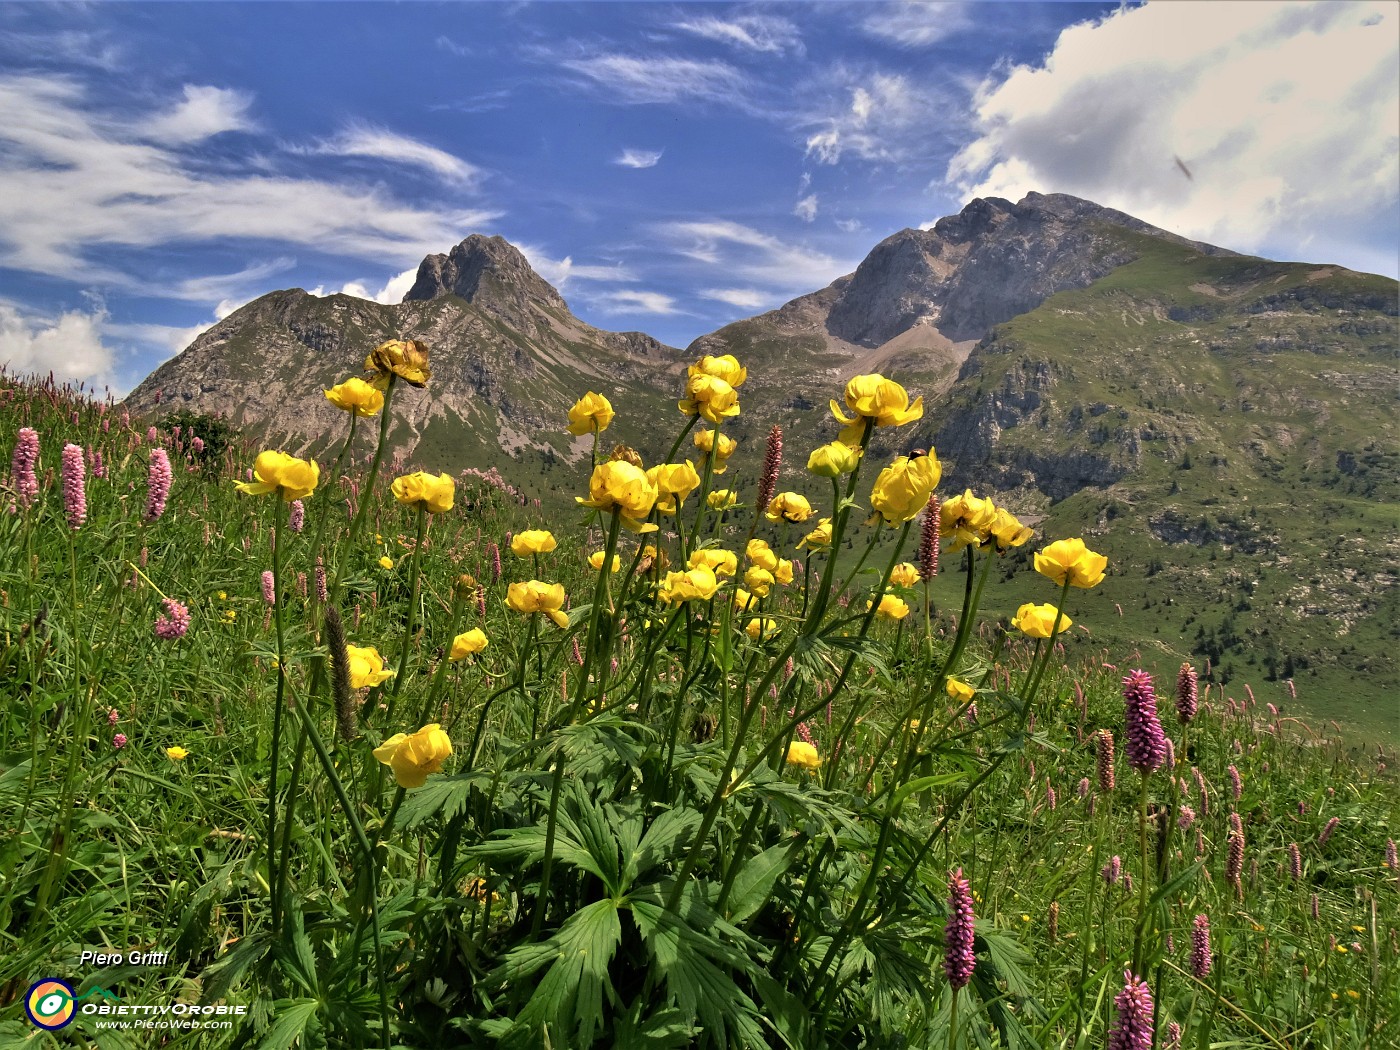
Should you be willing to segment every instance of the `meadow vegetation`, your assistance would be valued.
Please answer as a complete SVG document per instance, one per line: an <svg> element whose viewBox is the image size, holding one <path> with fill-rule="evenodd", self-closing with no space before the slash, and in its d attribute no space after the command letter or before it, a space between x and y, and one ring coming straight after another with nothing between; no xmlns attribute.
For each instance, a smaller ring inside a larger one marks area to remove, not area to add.
<svg viewBox="0 0 1400 1050"><path fill-rule="evenodd" d="M398 388L433 382L426 347L396 340L373 350L363 372L326 392L346 415L321 464L253 446L204 417L155 426L53 381L0 378L0 688L0 1045L316 1047L1112 1047L1389 1047L1400 1041L1396 781L1385 753L1353 762L1329 736L1256 700L1243 680L1214 686L1191 665L1162 682L1078 631L1083 600L1116 567L1077 538L1036 535L988 493L942 493L936 449L874 462L871 434L917 421L922 404L884 376L858 376L835 394L828 445L797 451L805 483L780 492L781 430L759 451L727 439L748 373L733 357L704 357L689 368L667 450L614 447L605 432L627 407L588 391L558 422L594 445L577 469L575 514L550 516L494 469L449 475L396 458L388 437ZM97 1029L87 1014L48 1034L25 1017L28 989L43 976L116 991L124 1000L248 1004L234 1031L164 1037ZM78 967L81 951L169 951L168 965ZM1021 600L987 616L988 582Z"/></svg>

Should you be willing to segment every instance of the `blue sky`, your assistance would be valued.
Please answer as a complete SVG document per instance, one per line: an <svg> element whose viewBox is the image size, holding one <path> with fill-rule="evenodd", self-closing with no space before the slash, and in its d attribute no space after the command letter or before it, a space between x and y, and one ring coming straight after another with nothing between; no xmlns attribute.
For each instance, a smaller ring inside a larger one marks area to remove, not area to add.
<svg viewBox="0 0 1400 1050"><path fill-rule="evenodd" d="M1073 192L1194 237L1272 257L1330 262L1395 275L1400 227L1399 9L1388 3L783 3L376 3L0 4L0 362L125 389L228 311L269 290L295 286L397 302L423 254L445 251L471 232L499 233L519 246L583 319L606 329L641 329L675 345L830 283L892 232L955 212L975 195Z"/></svg>

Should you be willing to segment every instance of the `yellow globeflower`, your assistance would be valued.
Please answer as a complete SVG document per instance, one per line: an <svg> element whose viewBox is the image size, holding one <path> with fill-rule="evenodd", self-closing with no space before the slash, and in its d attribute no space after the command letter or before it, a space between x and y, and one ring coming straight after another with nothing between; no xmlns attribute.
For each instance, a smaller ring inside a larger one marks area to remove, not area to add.
<svg viewBox="0 0 1400 1050"><path fill-rule="evenodd" d="M948 678L946 685L946 691L949 697L960 703L969 701L975 696L975 689L970 685L956 678Z"/></svg>
<svg viewBox="0 0 1400 1050"><path fill-rule="evenodd" d="M774 497L767 508L766 517L771 522L786 521L794 524L804 522L813 515L813 510L808 500L803 496L795 492L783 492Z"/></svg>
<svg viewBox="0 0 1400 1050"><path fill-rule="evenodd" d="M408 340L391 340L377 346L365 359L365 368L373 375L372 384L382 389L387 387L390 374L396 375L416 387L423 387L431 376L431 371L428 365L428 348L424 343Z"/></svg>
<svg viewBox="0 0 1400 1050"><path fill-rule="evenodd" d="M1055 541L1034 555L1034 570L1062 586L1067 579L1071 586L1088 589L1096 586L1103 580L1108 558L1087 549L1081 537Z"/></svg>
<svg viewBox="0 0 1400 1050"><path fill-rule="evenodd" d="M182 747L177 745L164 749L167 757L175 761L181 761L187 757L191 753Z"/></svg>
<svg viewBox="0 0 1400 1050"><path fill-rule="evenodd" d="M913 458L900 456L877 477L871 496L871 508L882 516L886 523L893 525L911 521L924 510L941 477L941 465L931 450L927 455L917 455Z"/></svg>
<svg viewBox="0 0 1400 1050"><path fill-rule="evenodd" d="M395 499L402 504L416 507L421 506L431 513L441 513L452 509L455 495L455 481L445 473L436 476L420 471L394 479L391 489Z"/></svg>
<svg viewBox="0 0 1400 1050"><path fill-rule="evenodd" d="M729 437L712 430L700 430L695 433L693 440L695 447L703 453L713 457L712 473L717 475L725 473L728 460L737 447L737 442Z"/></svg>
<svg viewBox="0 0 1400 1050"><path fill-rule="evenodd" d="M845 426L840 436L841 441L850 445L859 445L867 420L878 426L899 426L923 418L922 396L910 404L906 390L899 384L877 374L855 375L847 384L845 391L845 402L854 414L854 418L846 418L835 399L829 403L834 417Z"/></svg>
<svg viewBox="0 0 1400 1050"><path fill-rule="evenodd" d="M895 586L902 587L910 587L919 583L921 578L916 566L908 562L897 564L891 572L890 583Z"/></svg>
<svg viewBox="0 0 1400 1050"><path fill-rule="evenodd" d="M410 790L424 786L428 775L440 771L445 761L453 752L450 739L439 723L425 726L411 735L400 733L394 735L373 751L374 758L390 767L399 786Z"/></svg>
<svg viewBox="0 0 1400 1050"><path fill-rule="evenodd" d="M701 480L693 465L689 460L684 463L661 464L646 470L646 477L655 485L658 495L656 509L666 513L676 513L679 506L689 494L700 486Z"/></svg>
<svg viewBox="0 0 1400 1050"><path fill-rule="evenodd" d="M882 618L898 621L903 619L909 615L910 607L901 599L894 595L886 594L881 599L876 611L876 615ZM867 609L869 609L872 603L867 601Z"/></svg>
<svg viewBox="0 0 1400 1050"><path fill-rule="evenodd" d="M549 617L560 628L568 626L568 616L561 611L565 602L566 594L564 586L558 583L550 584L535 580L509 584L506 604L509 608L524 614L542 613Z"/></svg>
<svg viewBox="0 0 1400 1050"><path fill-rule="evenodd" d="M570 434L581 435L592 433L599 433L607 429L615 415L612 405L604 395L590 391L570 408L568 413L569 423L567 429Z"/></svg>
<svg viewBox="0 0 1400 1050"><path fill-rule="evenodd" d="M461 661L468 656L477 654L485 650L490 642L482 629L474 628L466 632L459 634L454 638L449 655L449 660L453 662Z"/></svg>
<svg viewBox="0 0 1400 1050"><path fill-rule="evenodd" d="M384 403L384 394L371 384L357 377L352 377L324 391L326 398L336 407L362 417L370 417L382 410Z"/></svg>
<svg viewBox="0 0 1400 1050"><path fill-rule="evenodd" d="M677 404L683 415L698 415L710 422L717 424L741 413L736 390L725 380L702 373L696 373L687 380L686 397Z"/></svg>
<svg viewBox="0 0 1400 1050"><path fill-rule="evenodd" d="M386 555L379 558L378 563L384 570L390 570L394 568L395 563L393 559Z"/></svg>
<svg viewBox="0 0 1400 1050"><path fill-rule="evenodd" d="M1040 639L1049 639L1058 614L1057 606L1049 604L1039 604L1027 603L1018 608L1011 624L1030 637ZM1060 615L1059 620L1059 628L1061 632L1072 626L1072 622L1068 616Z"/></svg>
<svg viewBox="0 0 1400 1050"><path fill-rule="evenodd" d="M722 380L735 389L741 387L745 381L747 374L746 370L733 355L713 356L706 354L688 368L688 377L704 375Z"/></svg>
<svg viewBox="0 0 1400 1050"><path fill-rule="evenodd" d="M756 617L749 620L745 628L747 635L754 640L758 640L762 637L770 637L778 631L778 624L774 619Z"/></svg>
<svg viewBox="0 0 1400 1050"><path fill-rule="evenodd" d="M744 579L747 586L751 592L759 597L766 597L775 581L773 573L755 564L746 571Z"/></svg>
<svg viewBox="0 0 1400 1050"><path fill-rule="evenodd" d="M707 497L707 504L712 509L722 511L736 506L738 501L737 495L733 491L725 489L711 491Z"/></svg>
<svg viewBox="0 0 1400 1050"><path fill-rule="evenodd" d="M618 510L628 527L636 530L652 510L658 497L658 489L642 468L624 459L610 460L595 467L590 478L589 499L576 497L577 503L605 511ZM654 527L644 531L656 531Z"/></svg>
<svg viewBox="0 0 1400 1050"><path fill-rule="evenodd" d="M557 548L557 541L550 531L544 530L526 530L514 536L511 542L511 551L518 556L527 557L531 555L551 552Z"/></svg>
<svg viewBox="0 0 1400 1050"><path fill-rule="evenodd" d="M718 582L714 572L704 566L681 572L672 572L668 574L659 591L659 596L663 601L674 603L696 600L707 600L713 597L718 587Z"/></svg>
<svg viewBox="0 0 1400 1050"><path fill-rule="evenodd" d="M262 451L254 461L254 482L236 482L235 487L244 494L258 495L276 492L285 501L289 502L306 497L314 490L319 481L319 468L315 461L305 461L280 451Z"/></svg>
<svg viewBox="0 0 1400 1050"><path fill-rule="evenodd" d="M770 572L776 571L778 564L778 556L771 549L766 541L756 538L749 541L746 548L746 556L751 563Z"/></svg>
<svg viewBox="0 0 1400 1050"><path fill-rule="evenodd" d="M799 548L805 547L809 550L816 550L830 546L832 539L832 518L821 518L817 527L807 534L798 544Z"/></svg>
<svg viewBox="0 0 1400 1050"><path fill-rule="evenodd" d="M790 765L794 765L806 770L814 771L820 768L822 760L814 745L798 740L790 743L785 757L785 762Z"/></svg>
<svg viewBox="0 0 1400 1050"><path fill-rule="evenodd" d="M816 449L810 454L807 466L808 471L819 476L833 478L850 472L856 469L863 452L859 447L853 447L841 441L834 441Z"/></svg>
<svg viewBox="0 0 1400 1050"><path fill-rule="evenodd" d="M604 551L598 551L593 553L589 557L589 564L595 571L602 569L606 552ZM619 571L621 567L621 557L615 553L612 558L611 572L615 573Z"/></svg>
<svg viewBox="0 0 1400 1050"><path fill-rule="evenodd" d="M384 660L375 647L363 647L347 644L346 651L351 688L358 689L377 686L395 675L394 671L385 669Z"/></svg>
<svg viewBox="0 0 1400 1050"><path fill-rule="evenodd" d="M786 559L779 559L776 567L773 571L774 577L776 582L783 585L791 584L794 576L792 560Z"/></svg>
<svg viewBox="0 0 1400 1050"><path fill-rule="evenodd" d="M995 539L998 551L1002 551L1023 545L1034 535L1033 530L1023 524L1014 515L999 506L995 512L994 519L988 530L990 537Z"/></svg>
<svg viewBox="0 0 1400 1050"><path fill-rule="evenodd" d="M742 588L736 588L734 594L734 605L735 609L741 612L747 611L755 604L757 600L754 595Z"/></svg>
<svg viewBox="0 0 1400 1050"><path fill-rule="evenodd" d="M996 519L997 509L991 500L977 497L968 488L962 495L943 501L940 506L939 532L941 537L950 539L949 551L954 553L967 546L979 546L985 542Z"/></svg>
<svg viewBox="0 0 1400 1050"><path fill-rule="evenodd" d="M704 548L695 551L691 556L688 563L689 568L707 567L718 577L732 577L736 575L738 566L738 558L734 552L711 548Z"/></svg>

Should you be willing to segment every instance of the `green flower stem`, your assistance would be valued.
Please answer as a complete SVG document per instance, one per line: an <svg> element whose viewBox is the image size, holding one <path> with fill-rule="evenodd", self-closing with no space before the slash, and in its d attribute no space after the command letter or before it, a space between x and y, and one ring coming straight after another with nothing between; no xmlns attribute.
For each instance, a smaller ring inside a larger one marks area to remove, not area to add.
<svg viewBox="0 0 1400 1050"><path fill-rule="evenodd" d="M419 600L420 566L422 551L425 541L428 514L425 501L418 501L417 508L415 545L410 565L410 593L404 637L397 670L389 690L390 704L387 720L392 726L394 707L398 696L403 686L416 623Z"/></svg>
<svg viewBox="0 0 1400 1050"><path fill-rule="evenodd" d="M698 413L690 416L686 425L679 434L663 462L668 463L672 462L685 438L698 422L700 417Z"/></svg>
<svg viewBox="0 0 1400 1050"><path fill-rule="evenodd" d="M276 882L272 887L272 899L280 903L286 899L286 887L289 865L288 860L297 804L300 793L300 781L307 738L304 728L299 734L294 751L290 778L288 783L286 809L283 821L281 846L279 853L279 862L276 868Z"/></svg>
<svg viewBox="0 0 1400 1050"><path fill-rule="evenodd" d="M282 582L282 508L274 502L273 517L272 552L274 587L274 600L273 607L277 646L277 679L271 747L270 751L267 814L268 835L267 842L269 873L268 879L272 930L274 936L280 931L281 901L276 894L283 882L279 869L286 859L278 856L276 829L277 783L280 753L283 710L287 703L286 647Z"/></svg>
<svg viewBox="0 0 1400 1050"><path fill-rule="evenodd" d="M318 556L320 555L326 527L331 511L331 493L342 466L353 445L358 417L357 413L351 412L347 437L331 469L329 477L321 487L317 520L308 558L309 564L314 567ZM319 605L319 598L313 586L311 599L314 622L316 609Z"/></svg>
<svg viewBox="0 0 1400 1050"><path fill-rule="evenodd" d="M329 595L332 602L337 599L343 580L347 559L354 549L374 493L374 489L386 445L390 422L390 405L398 376L390 372L384 395L378 440L370 469L360 496L360 502L353 520Z"/></svg>
<svg viewBox="0 0 1400 1050"><path fill-rule="evenodd" d="M854 493L874 426L868 425L863 428L860 447L861 454L849 478L844 497L836 506L829 557L823 572L821 587L817 600L812 607L804 625L802 633L807 636L814 632L826 610L835 573L836 564L853 502Z"/></svg>
<svg viewBox="0 0 1400 1050"><path fill-rule="evenodd" d="M696 516L691 538L692 545L698 541L706 513L708 509L707 499L712 481L715 455L714 451L704 456L704 466L698 498ZM712 442L712 450L717 449L719 445L722 421L714 424ZM682 545L682 549L687 560L693 551L691 547ZM681 507L677 500L676 513L677 524L679 529ZM672 456L676 453L673 449Z"/></svg>
<svg viewBox="0 0 1400 1050"><path fill-rule="evenodd" d="M366 904L371 924L375 961L374 972L377 985L381 1018L381 1031L384 1050L390 1050L392 1044L386 976L387 972L383 961L377 902L378 892L378 866L375 860L375 853L335 768L334 763L304 705L291 703L291 708L295 713L320 762L332 789L347 819L365 860L365 873L369 881Z"/></svg>
<svg viewBox="0 0 1400 1050"><path fill-rule="evenodd" d="M1132 971L1136 974L1142 974L1143 950L1148 919L1147 912L1150 864L1148 855L1147 818L1148 774L1144 772L1140 777L1141 783L1137 811L1139 828L1140 864L1140 878L1138 908L1138 916L1135 924Z"/></svg>
<svg viewBox="0 0 1400 1050"><path fill-rule="evenodd" d="M456 637L465 605L465 598L455 591L450 614L448 630L446 636L447 642L441 659L436 669L426 697L414 725L423 726L433 710L437 698L440 694L450 660L451 647Z"/></svg>

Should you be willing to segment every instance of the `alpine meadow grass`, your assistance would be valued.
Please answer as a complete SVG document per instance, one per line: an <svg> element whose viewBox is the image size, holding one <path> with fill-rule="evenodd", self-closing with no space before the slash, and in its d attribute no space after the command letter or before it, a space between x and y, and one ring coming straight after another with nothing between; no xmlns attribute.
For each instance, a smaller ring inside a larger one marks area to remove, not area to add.
<svg viewBox="0 0 1400 1050"><path fill-rule="evenodd" d="M773 427L764 450L725 436L750 376L734 357L703 357L688 369L660 454L607 441L618 406L588 390L557 416L583 450L567 509L526 500L498 474L402 462L389 443L397 385L432 382L428 347L391 340L325 396L345 414L326 462L131 416L50 379L0 378L0 813L0 1045L276 1047L993 1047L1026 1048L1385 1047L1400 1044L1400 872L1396 868L1397 781L1383 751L1355 759L1314 728L1230 694L1191 664L1163 683L1095 644L1075 600L1115 568L1090 537L1038 536L990 493L941 493L936 449L880 459L871 438L920 418L923 400L881 375L858 376L833 393L830 443L795 455ZM159 1033L110 1029L97 988L125 1003L245 1007L229 1028ZM982 615L985 583L1018 547L1037 551L1011 618ZM52 1036L26 1016L34 984L68 981L77 1014Z"/></svg>

